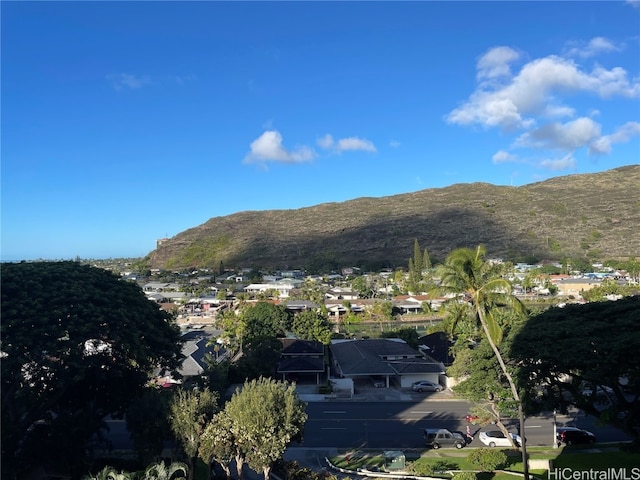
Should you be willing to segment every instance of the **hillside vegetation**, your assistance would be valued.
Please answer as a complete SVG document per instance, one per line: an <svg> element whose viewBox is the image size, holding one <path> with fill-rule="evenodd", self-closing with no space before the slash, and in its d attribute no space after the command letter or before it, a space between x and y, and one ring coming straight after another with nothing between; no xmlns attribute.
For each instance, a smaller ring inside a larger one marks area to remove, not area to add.
<svg viewBox="0 0 640 480"><path fill-rule="evenodd" d="M212 218L203 224L187 230L164 242L145 258L153 268L218 267L222 261L225 266L275 268L314 268L332 266L405 266L413 252L414 238L436 259L441 259L456 247L486 245L490 256L514 261L534 258L557 259L568 257L586 257L594 259L622 259L640 255L640 165L631 165L595 174L575 174L518 187L497 186L484 183L458 184L447 187L377 198L364 197L340 203L328 203L306 208L287 210L246 211L226 216Z"/></svg>

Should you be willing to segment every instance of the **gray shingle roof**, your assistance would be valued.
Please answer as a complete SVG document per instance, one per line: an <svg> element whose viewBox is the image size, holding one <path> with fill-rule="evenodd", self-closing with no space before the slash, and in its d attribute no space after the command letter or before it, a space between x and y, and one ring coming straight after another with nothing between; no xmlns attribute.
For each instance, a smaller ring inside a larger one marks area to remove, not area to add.
<svg viewBox="0 0 640 480"><path fill-rule="evenodd" d="M399 375L411 373L444 373L443 364L425 358L403 341L398 339L365 339L363 340L333 341L330 347L332 355L344 376L393 375Z"/></svg>

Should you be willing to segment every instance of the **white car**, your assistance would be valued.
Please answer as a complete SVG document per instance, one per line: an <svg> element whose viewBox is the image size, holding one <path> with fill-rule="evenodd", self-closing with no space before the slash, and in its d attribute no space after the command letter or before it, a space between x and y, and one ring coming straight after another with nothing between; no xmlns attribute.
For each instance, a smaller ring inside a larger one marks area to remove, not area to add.
<svg viewBox="0 0 640 480"><path fill-rule="evenodd" d="M504 436L502 432L498 430L492 431L480 431L478 439L485 445L491 447L511 447L512 445L510 440ZM518 435L510 432L510 436L515 440L516 446L521 446L521 437Z"/></svg>

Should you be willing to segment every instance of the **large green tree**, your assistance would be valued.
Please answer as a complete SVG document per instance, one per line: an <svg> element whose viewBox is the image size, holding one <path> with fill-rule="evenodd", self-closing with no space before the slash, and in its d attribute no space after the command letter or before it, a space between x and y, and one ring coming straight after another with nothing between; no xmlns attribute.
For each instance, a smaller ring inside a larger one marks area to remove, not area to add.
<svg viewBox="0 0 640 480"><path fill-rule="evenodd" d="M241 313L241 320L245 326L243 333L243 343L250 343L257 338L272 337L274 338L283 334L289 326L291 316L282 305L276 305L272 303L264 302L258 302L244 308Z"/></svg>
<svg viewBox="0 0 640 480"><path fill-rule="evenodd" d="M509 433L503 422L504 418L511 418L517 414L517 407L511 394L510 388L492 349L486 339L480 338L476 345L469 344L466 338L460 336L457 341L462 345L458 346L454 362L447 370L448 376L461 380L453 388L456 395L476 403L469 412L479 417L478 423L484 424L493 423L509 438ZM511 338L508 334L503 342L503 347L508 348L508 342ZM505 357L505 361L509 367L510 360Z"/></svg>
<svg viewBox="0 0 640 480"><path fill-rule="evenodd" d="M516 336L510 350L510 357L519 362L521 382L526 386L523 398L527 407L533 412L557 410L565 411L572 405L626 432L638 443L640 434L640 357L637 352L640 344L640 297L636 296L613 301L595 302L582 305L577 304L551 308L531 318Z"/></svg>
<svg viewBox="0 0 640 480"><path fill-rule="evenodd" d="M244 346L242 354L238 359L229 365L228 378L230 383L241 383L248 379L255 379L264 376L273 376L279 359L282 348L282 343L276 338L270 337L255 338L250 344Z"/></svg>
<svg viewBox="0 0 640 480"><path fill-rule="evenodd" d="M231 430L250 467L257 471L263 470L265 480L269 479L273 463L282 458L287 447L294 441L301 441L307 416L305 411L306 405L298 397L294 386L267 378L262 378L247 382L226 404L224 410L231 419L232 425Z"/></svg>
<svg viewBox="0 0 640 480"><path fill-rule="evenodd" d="M331 342L331 325L325 313L313 310L306 310L294 315L292 322L291 329L299 338L307 340L315 340L327 345Z"/></svg>
<svg viewBox="0 0 640 480"><path fill-rule="evenodd" d="M206 426L219 410L217 393L206 389L201 391L179 389L176 394L170 406L170 414L169 419L172 430L179 441L189 461L189 478L193 478L194 467L200 445L202 435Z"/></svg>
<svg viewBox="0 0 640 480"><path fill-rule="evenodd" d="M230 464L235 458L239 473L242 471L244 462L244 455L233 433L232 421L228 414L223 410L215 415L212 420L206 427L202 435L198 453L199 457L204 460L207 465L211 465L214 461L219 464L224 471L227 478L231 478L231 469Z"/></svg>
<svg viewBox="0 0 640 480"><path fill-rule="evenodd" d="M53 459L72 470L83 468L82 458L90 438L102 425L102 420L107 414L123 414L132 398L137 396L156 368L174 369L179 365L181 354L179 330L169 315L162 312L154 302L149 301L139 287L105 270L74 262L4 263L2 267L1 321L2 477L10 479L23 474L22 469Z"/></svg>
<svg viewBox="0 0 640 480"><path fill-rule="evenodd" d="M512 287L510 282L502 277L501 265L485 260L486 250L484 246L478 246L475 250L467 248L456 249L448 255L440 270L441 287L444 292L461 295L462 299L472 305L475 321L480 325L485 337L491 348L510 387L513 398L518 407L521 436L525 438L524 414L518 389L498 347L502 339L503 331L499 319L508 317L497 315L498 310L508 309L515 313L524 312L524 308L512 292ZM529 478L525 441L522 446L525 480Z"/></svg>

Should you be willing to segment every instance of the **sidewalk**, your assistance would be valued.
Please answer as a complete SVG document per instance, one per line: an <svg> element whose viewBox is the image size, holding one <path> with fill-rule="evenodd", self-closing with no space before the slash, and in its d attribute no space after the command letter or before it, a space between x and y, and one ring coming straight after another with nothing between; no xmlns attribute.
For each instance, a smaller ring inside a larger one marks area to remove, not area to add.
<svg viewBox="0 0 640 480"><path fill-rule="evenodd" d="M414 402L423 400L427 397L429 401L461 401L455 398L452 392L447 390L436 393L425 393L413 392L409 389L399 389L394 387L388 388L378 388L366 386L357 386L355 392L352 396L343 393L337 394L317 394L318 385L296 385L296 390L300 399L306 402L358 401L363 401L396 402L401 401Z"/></svg>

